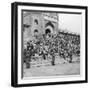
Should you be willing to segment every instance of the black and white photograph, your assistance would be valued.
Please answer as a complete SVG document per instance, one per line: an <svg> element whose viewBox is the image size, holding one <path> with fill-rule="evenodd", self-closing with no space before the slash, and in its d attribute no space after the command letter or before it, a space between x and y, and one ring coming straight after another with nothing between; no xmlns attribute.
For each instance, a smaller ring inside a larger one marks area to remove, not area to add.
<svg viewBox="0 0 90 90"><path fill-rule="evenodd" d="M85 41L87 44L86 39L86 34L87 28L86 23L86 7L72 7L68 6L64 7L63 5L59 6L60 5L57 5L56 9L54 5L49 6L42 4L42 6L41 6L38 4L28 4L24 6L24 3L20 4L21 3L15 3L17 12L16 17L18 17L13 20L17 19L16 24L15 30L17 30L18 36L17 45L18 50L17 48L18 55L17 58L17 62L16 67L18 65L16 72L17 72L17 83L20 84L24 84L47 83L58 82L62 83L63 82L67 82L67 83L71 81L72 82L77 81L81 82L86 81L86 76L85 72L87 71L86 66L86 61L87 63L86 57L86 53L87 53L85 48L86 46Z"/></svg>
<svg viewBox="0 0 90 90"><path fill-rule="evenodd" d="M23 75L21 76L26 77L31 77L50 76L69 75L80 75L80 43L81 19L81 13L75 14L51 12L30 11L29 11L22 11L23 19L23 25L22 31L23 37L22 42L23 46L22 51L23 54L22 55L23 63L22 61L23 69L22 67Z"/></svg>

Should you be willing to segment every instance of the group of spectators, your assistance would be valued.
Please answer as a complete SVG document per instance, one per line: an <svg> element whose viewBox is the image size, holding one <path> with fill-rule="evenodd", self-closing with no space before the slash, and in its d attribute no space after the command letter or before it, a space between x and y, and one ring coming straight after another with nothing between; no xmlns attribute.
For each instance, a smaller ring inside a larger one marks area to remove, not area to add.
<svg viewBox="0 0 90 90"><path fill-rule="evenodd" d="M57 32L59 33L52 35L49 31L49 33L37 36L37 34L34 39L27 42L26 48L24 49L24 53L23 53L24 55L24 59L23 59L26 64L26 67L29 68L30 68L30 62L32 58L32 57L41 56L42 58L42 60L46 60L48 56L49 57L53 57L52 58L51 64L54 65L55 65L55 57L57 53L60 57L65 59L66 61L68 57L70 59L69 61L71 64L73 56L74 55L79 56L80 54L80 35L66 33L62 32Z"/></svg>

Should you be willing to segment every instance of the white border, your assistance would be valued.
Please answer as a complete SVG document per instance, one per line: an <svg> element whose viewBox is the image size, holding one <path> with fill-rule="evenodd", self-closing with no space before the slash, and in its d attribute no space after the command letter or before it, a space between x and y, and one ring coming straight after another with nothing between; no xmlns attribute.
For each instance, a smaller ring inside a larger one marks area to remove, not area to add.
<svg viewBox="0 0 90 90"><path fill-rule="evenodd" d="M38 83L52 82L56 82L69 81L74 81L81 80L85 80L85 10L77 9L73 9L59 8L44 7L27 6L18 6L18 84L23 84ZM30 79L30 78L25 79L21 79L21 11L22 9L31 10L41 10L46 11L44 10L49 11L47 10L52 11L60 11L75 12L82 12L82 24L81 39L81 56L80 61L81 59L80 64L80 69L81 67L80 72L81 70L79 77L78 75L74 76L60 76L52 78L53 77L46 77L48 78L45 77L41 79L39 78L34 79L36 78L32 79L34 78Z"/></svg>

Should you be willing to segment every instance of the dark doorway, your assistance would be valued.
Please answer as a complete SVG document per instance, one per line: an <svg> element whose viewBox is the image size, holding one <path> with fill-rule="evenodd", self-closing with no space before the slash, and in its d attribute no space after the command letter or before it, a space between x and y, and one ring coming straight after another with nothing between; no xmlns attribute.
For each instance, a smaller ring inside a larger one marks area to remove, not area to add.
<svg viewBox="0 0 90 90"><path fill-rule="evenodd" d="M36 28L34 31L34 36L37 37L38 35L38 30Z"/></svg>
<svg viewBox="0 0 90 90"><path fill-rule="evenodd" d="M36 28L34 31L35 34L37 32L38 34L38 30Z"/></svg>
<svg viewBox="0 0 90 90"><path fill-rule="evenodd" d="M45 32L45 34L50 34L51 32L51 30L50 29L46 29Z"/></svg>
<svg viewBox="0 0 90 90"><path fill-rule="evenodd" d="M38 24L38 20L36 18L34 21L36 24L37 26Z"/></svg>

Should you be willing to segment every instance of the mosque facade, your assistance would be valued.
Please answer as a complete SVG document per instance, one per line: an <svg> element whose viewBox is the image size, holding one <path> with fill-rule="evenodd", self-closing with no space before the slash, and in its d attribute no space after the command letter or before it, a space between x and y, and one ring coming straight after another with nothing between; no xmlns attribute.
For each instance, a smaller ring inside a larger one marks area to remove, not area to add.
<svg viewBox="0 0 90 90"><path fill-rule="evenodd" d="M28 41L30 39L34 36L34 31L37 30L39 35L44 34L46 34L47 31L48 33L48 31L53 34L57 33L58 27L58 14L57 13L49 12L28 12L24 11L23 14L23 28L24 34L23 32L24 41Z"/></svg>

